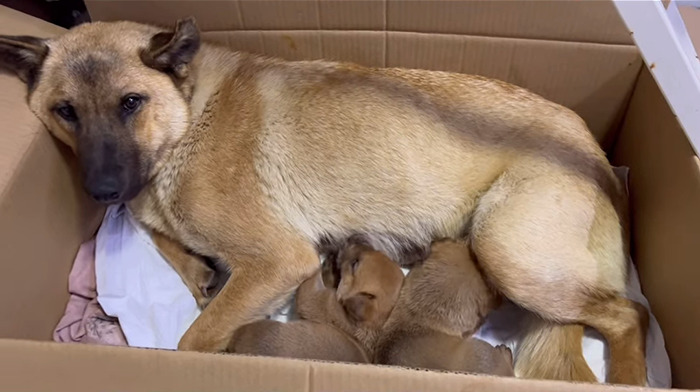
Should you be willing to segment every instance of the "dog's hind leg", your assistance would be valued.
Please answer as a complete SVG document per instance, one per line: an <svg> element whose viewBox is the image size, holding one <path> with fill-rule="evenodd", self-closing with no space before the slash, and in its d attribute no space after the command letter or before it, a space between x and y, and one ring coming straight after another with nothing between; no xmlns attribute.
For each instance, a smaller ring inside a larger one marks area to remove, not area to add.
<svg viewBox="0 0 700 392"><path fill-rule="evenodd" d="M597 186L578 175L561 173L549 168L550 175L541 175L547 168L531 167L527 173L505 173L481 199L474 216L471 237L473 251L491 282L506 296L519 305L531 311L549 323L549 333L542 334L538 344L529 345L532 352L516 356L516 367L525 375L570 379L574 381L592 381L592 373L583 359L580 349L582 333L581 327L561 325L566 324L584 324L595 328L605 336L610 346L611 360L608 382L642 385L646 382L643 318L632 303L622 298L626 277L626 266L620 222L609 198ZM563 358L568 355L568 360L552 361L556 354ZM527 361L527 368L518 357Z"/></svg>
<svg viewBox="0 0 700 392"><path fill-rule="evenodd" d="M646 381L645 352L646 335L648 327L649 317L648 311L640 304L618 296L611 296L594 302L587 306L583 313L582 322L598 330L606 339L612 360L609 367L607 380L612 383L636 385L644 385Z"/></svg>

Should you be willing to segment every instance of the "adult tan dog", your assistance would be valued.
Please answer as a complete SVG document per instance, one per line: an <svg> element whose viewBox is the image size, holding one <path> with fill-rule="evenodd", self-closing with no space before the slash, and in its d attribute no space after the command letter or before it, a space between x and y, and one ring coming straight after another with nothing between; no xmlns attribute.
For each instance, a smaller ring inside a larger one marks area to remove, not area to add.
<svg viewBox="0 0 700 392"><path fill-rule="evenodd" d="M546 319L530 333L536 353L522 353L518 365L527 376L592 379L592 375L581 359L580 341L585 323L601 331L611 346L610 382L645 384L644 314L622 296L626 273L624 229L617 214L624 209L621 189L604 155L580 117L573 112L516 86L476 76L406 69L373 69L324 61L288 62L238 53L200 43L199 31L191 18L169 30L129 22L84 24L48 41L30 37L0 37L0 62L29 84L28 105L56 137L73 148L82 164L85 189L103 203L127 202L138 219L153 231L159 245L178 271L187 271L187 251L218 259L232 268L233 275L181 339L179 347L186 350L223 351L236 328L269 313L319 266L316 245L358 233L368 236L392 259L400 259L405 250L430 243L433 238L469 236L475 255L493 284L510 299ZM182 274L193 292L201 287Z"/></svg>

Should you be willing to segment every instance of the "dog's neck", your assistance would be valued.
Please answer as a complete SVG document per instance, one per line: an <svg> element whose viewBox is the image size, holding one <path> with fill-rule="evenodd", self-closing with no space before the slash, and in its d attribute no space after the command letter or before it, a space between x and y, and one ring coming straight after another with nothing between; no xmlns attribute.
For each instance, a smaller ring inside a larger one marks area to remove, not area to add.
<svg viewBox="0 0 700 392"><path fill-rule="evenodd" d="M174 192L179 183L182 170L187 166L191 155L197 147L198 132L206 132L210 122L211 110L207 110L207 106L214 107L216 103L217 97L225 80L236 72L243 55L225 48L204 44L191 64L192 90L190 101L190 107L189 126L187 131L171 150L157 165L154 177L149 184L129 206L140 221L150 228L160 231L174 238L178 238L178 233L174 233L172 223L181 219L176 211L171 209Z"/></svg>
<svg viewBox="0 0 700 392"><path fill-rule="evenodd" d="M241 56L239 53L217 46L207 44L203 44L198 54L191 64L193 75L195 79L192 97L190 103L190 124L196 124L199 120L206 106L214 94L218 92L224 80L238 69L239 60Z"/></svg>

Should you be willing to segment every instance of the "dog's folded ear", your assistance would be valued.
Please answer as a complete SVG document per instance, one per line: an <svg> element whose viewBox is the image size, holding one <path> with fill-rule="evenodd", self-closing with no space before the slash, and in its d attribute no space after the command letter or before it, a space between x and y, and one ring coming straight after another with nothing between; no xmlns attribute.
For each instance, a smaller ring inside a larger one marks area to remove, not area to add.
<svg viewBox="0 0 700 392"><path fill-rule="evenodd" d="M144 50L141 54L142 61L148 66L163 72L170 74L176 78L183 79L187 77L189 72L189 63L193 60L199 49L201 44L200 33L194 18L190 17L178 21L174 32L165 32L157 34L152 37L149 47Z"/></svg>
<svg viewBox="0 0 700 392"><path fill-rule="evenodd" d="M356 322L362 323L368 321L371 312L370 305L370 299L366 295L362 294L358 294L343 300L342 305L345 311L349 318Z"/></svg>
<svg viewBox="0 0 700 392"><path fill-rule="evenodd" d="M0 35L0 68L9 70L17 74L19 78L32 88L39 73L44 60L48 54L49 50L46 40L39 38L27 36L4 36Z"/></svg>

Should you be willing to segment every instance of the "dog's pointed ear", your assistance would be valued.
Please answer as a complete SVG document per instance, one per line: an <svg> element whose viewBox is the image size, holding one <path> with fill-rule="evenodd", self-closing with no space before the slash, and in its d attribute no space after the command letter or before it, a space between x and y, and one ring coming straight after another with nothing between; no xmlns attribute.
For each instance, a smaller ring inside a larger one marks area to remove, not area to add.
<svg viewBox="0 0 700 392"><path fill-rule="evenodd" d="M176 78L183 79L187 77L189 73L189 63L193 60L199 49L201 44L200 33L194 18L188 18L179 20L174 31L160 33L153 36L148 47L141 54L142 61L148 66L157 70L170 74Z"/></svg>
<svg viewBox="0 0 700 392"><path fill-rule="evenodd" d="M27 84L30 89L33 87L42 65L49 51L47 40L39 38L27 36L6 36L0 35L0 67L11 71L17 74L19 78Z"/></svg>

